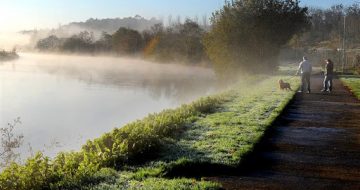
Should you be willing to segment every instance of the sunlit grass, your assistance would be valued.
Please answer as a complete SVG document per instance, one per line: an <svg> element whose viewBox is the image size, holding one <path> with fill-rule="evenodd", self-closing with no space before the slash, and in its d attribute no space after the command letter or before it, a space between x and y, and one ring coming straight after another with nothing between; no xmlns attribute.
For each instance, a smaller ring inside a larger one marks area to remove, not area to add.
<svg viewBox="0 0 360 190"><path fill-rule="evenodd" d="M350 89L359 100L360 98L360 76L352 75L350 76L343 76L342 75L341 80L347 87L351 88Z"/></svg>
<svg viewBox="0 0 360 190"><path fill-rule="evenodd" d="M102 183L96 186L85 188L83 189L94 190L119 190L117 189L140 190L190 190L188 189L197 190L213 190L221 188L219 185L213 182L203 181L198 181L194 179L180 178L176 179L156 178L151 177L143 180L133 180L135 179L130 180L123 177L119 177L116 182L112 184L106 183Z"/></svg>
<svg viewBox="0 0 360 190"><path fill-rule="evenodd" d="M231 101L226 102L213 113L205 115L197 120L179 137L178 141L168 142L164 145L165 149L162 153L164 160L173 160L177 158L185 158L192 162L207 162L215 164L224 164L230 166L234 166L238 165L243 157L247 152L252 150L253 146L259 141L267 127L271 125L274 120L280 113L295 93L295 91L282 91L277 88L277 81L280 77L272 77L248 87L244 88L238 88L235 92L236 94ZM298 84L298 79L292 79L287 82L290 82L295 89Z"/></svg>

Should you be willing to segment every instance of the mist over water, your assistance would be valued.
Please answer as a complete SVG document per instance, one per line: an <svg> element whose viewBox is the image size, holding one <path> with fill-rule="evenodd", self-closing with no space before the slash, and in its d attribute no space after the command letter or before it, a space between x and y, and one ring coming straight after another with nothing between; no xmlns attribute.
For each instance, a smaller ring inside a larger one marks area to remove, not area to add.
<svg viewBox="0 0 360 190"><path fill-rule="evenodd" d="M24 156L30 155L27 146L29 142L34 151L43 150L46 155L53 156L58 152L64 150L78 150L86 141L100 136L116 127L120 127L129 122L142 118L150 113L157 112L167 108L175 108L181 104L190 102L201 96L215 92L215 75L210 69L172 64L159 64L147 62L139 59L131 59L107 57L95 57L35 54L22 53L19 60L8 62L0 63L0 128L17 117L21 117L22 124L16 127L17 132L24 134L24 145L20 151Z"/></svg>

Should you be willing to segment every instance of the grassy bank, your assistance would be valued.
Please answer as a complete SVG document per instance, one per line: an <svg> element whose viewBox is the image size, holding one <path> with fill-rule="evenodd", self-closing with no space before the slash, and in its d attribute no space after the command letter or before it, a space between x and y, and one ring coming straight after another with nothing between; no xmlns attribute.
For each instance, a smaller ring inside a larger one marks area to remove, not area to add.
<svg viewBox="0 0 360 190"><path fill-rule="evenodd" d="M341 76L341 80L345 85L346 86L353 92L355 96L357 96L358 99L360 99L360 76L358 75L350 75L346 76Z"/></svg>
<svg viewBox="0 0 360 190"><path fill-rule="evenodd" d="M14 164L5 169L0 176L0 189L7 189L156 189L218 189L219 185L211 182L182 178L176 178L176 172L181 169L191 173L192 171L185 169L192 165L215 164L233 168L238 165L246 154L251 151L264 133L265 129L272 123L292 97L295 92L283 91L278 89L277 81L280 76L259 77L263 80L253 79L248 85L240 84L229 91L218 95L202 98L190 104L182 106L176 109L166 110L157 114L152 114L145 118L128 124L121 128L115 129L99 138L88 142L82 147L81 151L60 153L53 160L40 154L30 159L23 165ZM294 87L298 86L298 79L287 79ZM175 178L167 178L171 175ZM286 79L283 75L281 78Z"/></svg>

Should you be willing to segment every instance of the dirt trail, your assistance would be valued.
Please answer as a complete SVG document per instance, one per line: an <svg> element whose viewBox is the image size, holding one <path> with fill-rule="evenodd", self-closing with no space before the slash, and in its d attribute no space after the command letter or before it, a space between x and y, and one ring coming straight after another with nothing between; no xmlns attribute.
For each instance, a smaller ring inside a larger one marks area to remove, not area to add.
<svg viewBox="0 0 360 190"><path fill-rule="evenodd" d="M339 80L334 80L334 93L320 93L322 79L319 75L312 77L312 94L297 94L292 102L271 129L250 159L246 166L247 169L231 176L221 176L206 178L211 180L220 182L225 189L360 189L360 102L343 86Z"/></svg>

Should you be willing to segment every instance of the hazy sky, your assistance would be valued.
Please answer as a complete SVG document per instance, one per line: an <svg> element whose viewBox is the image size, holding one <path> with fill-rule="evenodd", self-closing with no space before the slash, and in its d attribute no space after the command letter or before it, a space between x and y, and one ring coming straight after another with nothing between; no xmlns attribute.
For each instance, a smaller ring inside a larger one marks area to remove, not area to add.
<svg viewBox="0 0 360 190"><path fill-rule="evenodd" d="M109 18L134 16L138 14L146 18L163 18L165 22L170 14L174 17L181 16L182 18L187 17L193 17L197 16L201 18L205 15L210 16L213 11L219 9L223 4L224 0L0 0L0 32L12 31L16 31L24 29L45 28L52 28L56 27L60 24L66 24L75 21L84 21L90 18ZM346 4L352 4L356 2L355 0L302 0L300 4L321 7L328 7L332 5L341 3Z"/></svg>

